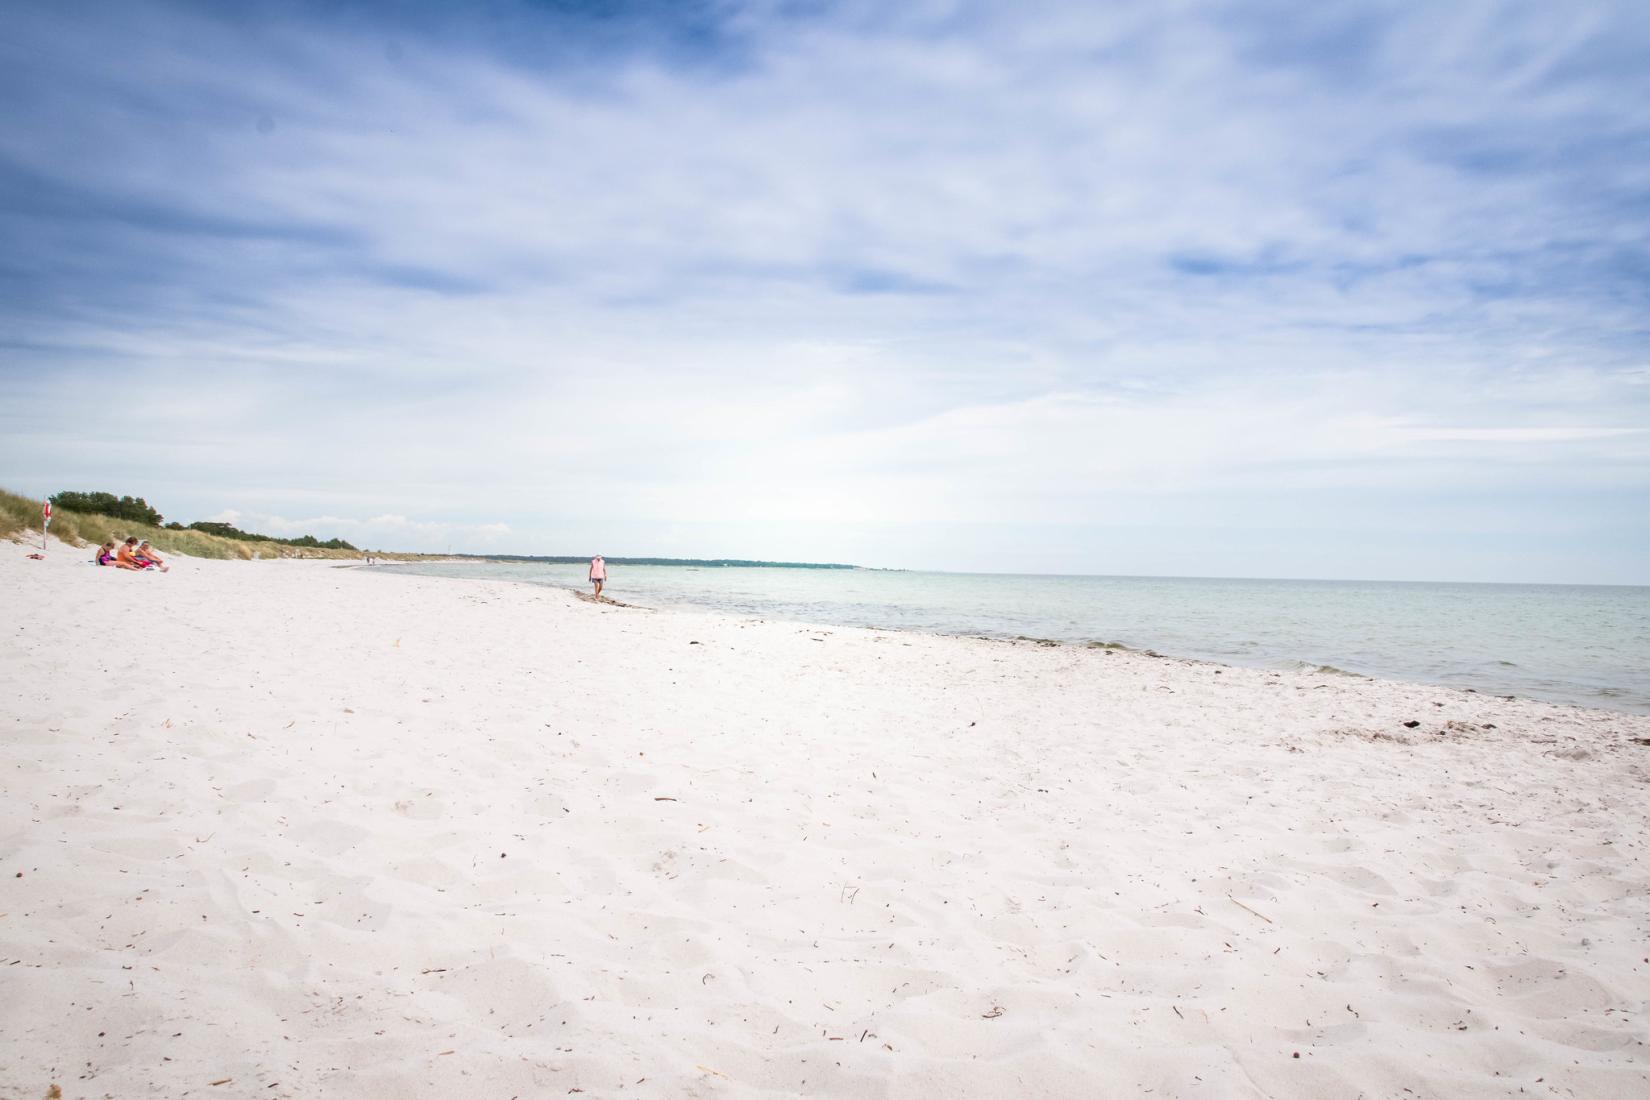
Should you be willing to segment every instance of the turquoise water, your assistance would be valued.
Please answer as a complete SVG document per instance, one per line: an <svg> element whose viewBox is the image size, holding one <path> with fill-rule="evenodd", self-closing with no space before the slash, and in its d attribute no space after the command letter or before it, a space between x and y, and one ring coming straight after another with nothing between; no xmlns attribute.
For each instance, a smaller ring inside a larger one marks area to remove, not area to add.
<svg viewBox="0 0 1650 1100"><path fill-rule="evenodd" d="M915 572L609 565L608 596L642 606L699 608L770 619L972 635L1045 638L1076 643L1103 641L1180 656L1262 667L1325 665L1350 672L1650 714L1650 587L1631 587L964 574ZM584 566L464 562L384 566L381 571L509 580L587 590Z"/></svg>

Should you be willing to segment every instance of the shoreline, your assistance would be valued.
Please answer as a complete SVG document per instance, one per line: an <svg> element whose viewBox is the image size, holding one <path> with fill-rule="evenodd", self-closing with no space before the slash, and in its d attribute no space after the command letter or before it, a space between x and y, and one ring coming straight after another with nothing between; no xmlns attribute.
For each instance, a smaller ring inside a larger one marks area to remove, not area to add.
<svg viewBox="0 0 1650 1100"><path fill-rule="evenodd" d="M618 605L633 609L692 614L722 615L759 622L785 622L828 629L862 629L936 637L1030 643L1039 645L1128 653L1211 666L1285 672L1315 672L1490 697L1615 714L1650 717L1650 708L1618 695L1599 698L1624 698L1619 705L1588 699L1569 689L1548 696L1501 690L1484 681L1484 687L1344 668L1334 664L1295 656L1248 662L1172 652L1158 652L1154 645L1131 645L1109 640L1048 638L974 631L949 631L912 626L848 623L760 615L686 602L665 601L659 604L627 603ZM390 563L407 567L396 571L401 575L457 580L472 584L481 581L580 593L581 585L503 577L450 578L416 571L420 563ZM465 560L438 564L495 564L491 562Z"/></svg>
<svg viewBox="0 0 1650 1100"><path fill-rule="evenodd" d="M207 1092L258 1096L522 1094L913 1097L1095 1094L1314 1098L1326 1095L1627 1095L1650 1088L1642 931L1649 919L1650 719L1388 681L1228 667L1146 655L594 605L551 587L404 575L388 585L320 561L268 570L183 559L157 578L0 557L16 628L0 636L7 736L0 740L0 956L9 991L0 1009L0 1096ZM142 647L96 642L138 631Z"/></svg>

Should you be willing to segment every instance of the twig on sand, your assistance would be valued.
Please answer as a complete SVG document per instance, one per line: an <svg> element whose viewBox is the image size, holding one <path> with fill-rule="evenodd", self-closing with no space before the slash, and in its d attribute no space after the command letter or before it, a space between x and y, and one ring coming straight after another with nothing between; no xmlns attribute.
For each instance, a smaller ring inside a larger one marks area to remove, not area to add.
<svg viewBox="0 0 1650 1100"><path fill-rule="evenodd" d="M1268 917L1228 894L1228 900L1261 919L1269 924L1275 923Z"/></svg>
<svg viewBox="0 0 1650 1100"><path fill-rule="evenodd" d="M670 801L674 802L679 800L677 798L668 796L655 796L654 801Z"/></svg>

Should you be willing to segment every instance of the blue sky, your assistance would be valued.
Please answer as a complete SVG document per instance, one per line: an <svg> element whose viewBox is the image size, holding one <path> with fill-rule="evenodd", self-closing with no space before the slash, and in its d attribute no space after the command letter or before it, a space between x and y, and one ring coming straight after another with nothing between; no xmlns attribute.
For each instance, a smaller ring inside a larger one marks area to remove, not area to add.
<svg viewBox="0 0 1650 1100"><path fill-rule="evenodd" d="M1650 583L1650 66L1650 17L1640 3L729 4L7 4L0 73L0 485L36 493L76 487L142 494L176 519L229 518L275 533L309 532L393 548L750 556L977 570Z"/></svg>

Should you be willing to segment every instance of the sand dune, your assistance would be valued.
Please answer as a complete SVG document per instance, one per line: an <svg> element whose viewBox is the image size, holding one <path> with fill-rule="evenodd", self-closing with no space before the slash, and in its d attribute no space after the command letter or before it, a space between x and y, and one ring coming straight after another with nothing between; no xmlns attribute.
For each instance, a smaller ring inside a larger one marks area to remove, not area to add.
<svg viewBox="0 0 1650 1100"><path fill-rule="evenodd" d="M1116 652L830 628L594 605L557 590L382 574L319 563L180 562L164 578L93 569L62 549L43 565L0 543L0 729L0 1096L250 1096L762 1096L1601 1097L1650 1095L1650 865L1650 719L1321 673L1245 670Z"/></svg>

